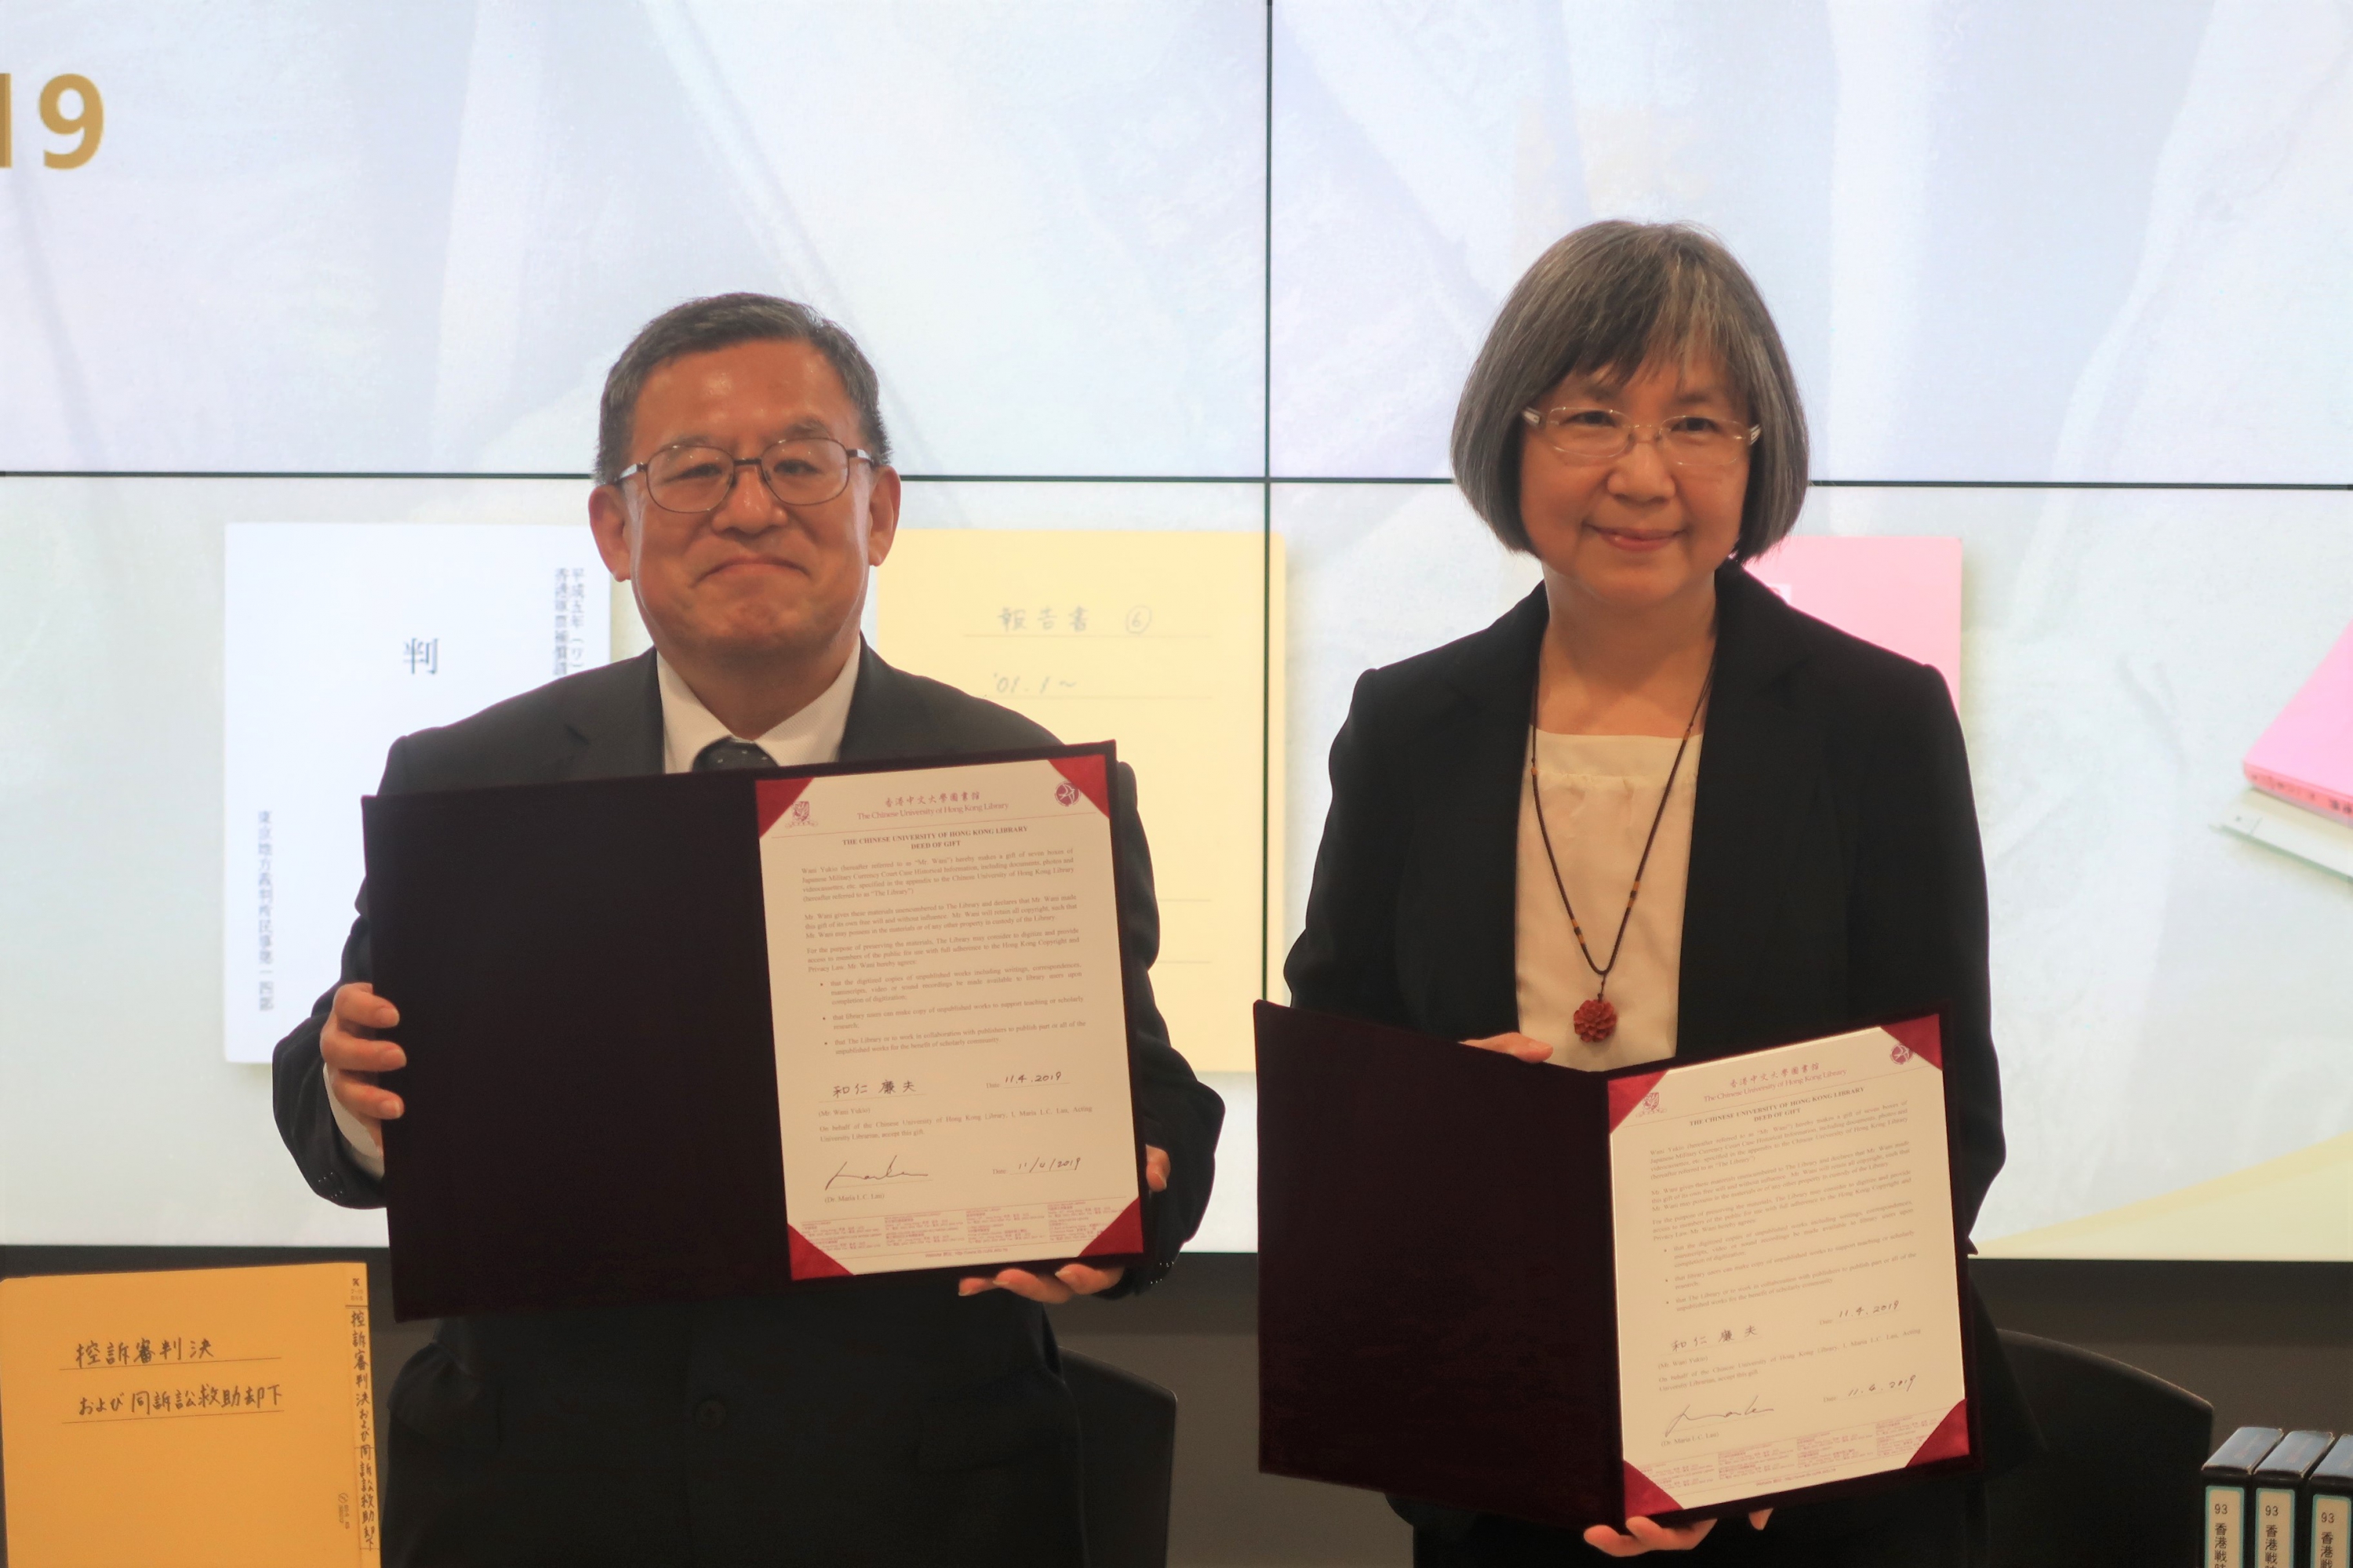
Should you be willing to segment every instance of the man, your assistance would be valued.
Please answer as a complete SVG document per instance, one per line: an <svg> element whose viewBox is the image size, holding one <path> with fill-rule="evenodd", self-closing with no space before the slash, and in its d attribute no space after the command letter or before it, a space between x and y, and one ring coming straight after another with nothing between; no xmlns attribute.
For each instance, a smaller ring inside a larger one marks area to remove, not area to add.
<svg viewBox="0 0 2353 1568"><path fill-rule="evenodd" d="M1134 1274L1072 1264L1053 1275L871 1281L765 1298L446 1320L395 1384L385 1474L387 1561L396 1563L1075 1563L1082 1562L1075 1418L1041 1304L1142 1288L1165 1273L1206 1206L1222 1107L1170 1046L1148 984L1158 925L1132 772L1121 767L1114 791L1131 1052L1147 1168L1147 1264ZM572 676L391 747L383 792L988 750L1050 744L1047 731L1013 713L885 665L858 631L871 570L888 556L901 503L872 369L848 334L796 302L741 293L688 302L650 322L612 367L604 392L590 524L613 577L630 582L655 650L638 659ZM373 993L364 888L337 986L275 1052L278 1127L316 1192L348 1207L381 1203L382 1123L404 1108L375 1075L400 1066L398 999Z"/></svg>

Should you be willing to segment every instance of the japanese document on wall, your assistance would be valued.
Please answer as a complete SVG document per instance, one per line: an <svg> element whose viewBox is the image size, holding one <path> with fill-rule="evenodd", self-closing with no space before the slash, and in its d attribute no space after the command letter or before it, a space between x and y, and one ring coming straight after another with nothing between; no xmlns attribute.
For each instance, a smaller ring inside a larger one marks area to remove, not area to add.
<svg viewBox="0 0 2353 1568"><path fill-rule="evenodd" d="M610 616L609 581L586 528L536 524L269 523L228 525L225 558L223 989L227 1059L261 1063L335 980L363 872L359 800L378 786L391 742L409 732L461 719L504 698L607 661Z"/></svg>
<svg viewBox="0 0 2353 1568"><path fill-rule="evenodd" d="M1267 993L1268 969L1280 962L1281 885L1283 541L1253 532L906 530L877 578L880 651L894 663L1035 717L1068 743L1111 739L1136 773L1157 888L1164 942L1152 979L1173 1040L1198 1071L1250 1071L1253 1064L1249 1004Z"/></svg>

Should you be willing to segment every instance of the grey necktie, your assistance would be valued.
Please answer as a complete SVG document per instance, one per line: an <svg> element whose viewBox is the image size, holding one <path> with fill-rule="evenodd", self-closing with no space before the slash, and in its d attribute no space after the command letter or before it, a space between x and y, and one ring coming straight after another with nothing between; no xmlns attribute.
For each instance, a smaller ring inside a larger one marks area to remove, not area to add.
<svg viewBox="0 0 2353 1568"><path fill-rule="evenodd" d="M726 736L710 744L698 754L692 765L695 771L710 771L751 768L773 768L778 766L765 750L754 744Z"/></svg>

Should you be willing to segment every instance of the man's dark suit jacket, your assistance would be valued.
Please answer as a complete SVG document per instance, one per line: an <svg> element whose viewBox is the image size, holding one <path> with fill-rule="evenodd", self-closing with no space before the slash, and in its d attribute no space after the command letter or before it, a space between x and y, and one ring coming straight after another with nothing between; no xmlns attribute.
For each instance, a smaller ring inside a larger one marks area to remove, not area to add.
<svg viewBox="0 0 2353 1568"><path fill-rule="evenodd" d="M960 1299L946 1280L871 1281L760 1298L450 1319L401 1373L391 1397L384 1508L388 1563L406 1564L1078 1564L1083 1561L1075 1415L1043 1308L1001 1290ZM390 749L384 793L659 773L664 737L653 654L561 680L450 726L406 736ZM1146 974L1158 948L1158 917L1132 770L1120 767L1114 794L1130 1042L1142 1135L1170 1156L1169 1188L1146 1202L1148 1265L1133 1270L1115 1294L1142 1288L1164 1274L1204 1213L1223 1107L1170 1045ZM839 755L844 761L975 752L1053 744L1048 731L1011 712L893 668L863 649ZM314 1191L346 1207L380 1204L380 1186L353 1160L329 1108L318 1045L332 991L275 1051L275 1111L280 1130ZM343 959L342 982L371 978L365 890Z"/></svg>
<svg viewBox="0 0 2353 1568"><path fill-rule="evenodd" d="M1985 882L1962 734L1940 675L1795 611L1745 571L1728 565L1716 573L1719 646L1698 771L1681 953L1677 1056L1685 1060L1838 1032L1862 1020L1947 1005L1945 1070L1957 1120L1957 1192L1967 1227L2004 1159L1998 1068L1990 1035ZM1518 1029L1514 932L1518 830L1529 718L1548 604L1541 587L1486 630L1363 676L1330 755L1332 798L1302 935L1285 966L1294 1005L1469 1040ZM1980 1309L1977 1340L1990 1449L2034 1444L1998 1344ZM1409 1504L1399 1511L1442 1532L1467 1529L1470 1516ZM1785 1542L1806 1521L1776 1519Z"/></svg>

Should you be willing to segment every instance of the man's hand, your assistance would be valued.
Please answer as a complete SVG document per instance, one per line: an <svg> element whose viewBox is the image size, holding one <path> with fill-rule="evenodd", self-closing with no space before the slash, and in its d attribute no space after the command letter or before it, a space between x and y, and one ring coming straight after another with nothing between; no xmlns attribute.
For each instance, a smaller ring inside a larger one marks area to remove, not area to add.
<svg viewBox="0 0 2353 1568"><path fill-rule="evenodd" d="M1683 1527L1662 1527L1646 1517L1629 1519L1625 1534L1601 1524L1590 1528L1583 1535L1587 1542L1610 1557L1630 1557L1655 1551L1690 1551L1707 1536L1717 1521L1712 1519ZM1763 1530L1773 1510L1768 1509L1751 1512L1747 1517L1751 1529Z"/></svg>
<svg viewBox="0 0 2353 1568"><path fill-rule="evenodd" d="M1546 1061L1554 1054L1554 1047L1539 1040L1515 1032L1461 1042L1469 1046L1513 1055L1525 1062L1540 1063Z"/></svg>
<svg viewBox="0 0 2353 1568"><path fill-rule="evenodd" d="M403 1067L406 1057L399 1046L380 1033L398 1024L397 1011L389 1001L375 995L367 982L352 982L338 989L319 1044L329 1091L343 1107L364 1125L380 1153L383 1148L381 1122L401 1117L404 1107L398 1096L376 1086L376 1074Z"/></svg>
<svg viewBox="0 0 2353 1568"><path fill-rule="evenodd" d="M1024 1269L1008 1268L992 1277L967 1277L959 1281L958 1294L967 1297L993 1289L1002 1289L1046 1304L1060 1304L1079 1296L1096 1294L1117 1284L1124 1276L1124 1266L1097 1268L1075 1262L1060 1268L1051 1277L1042 1277ZM1158 1147L1145 1146L1145 1178L1151 1192L1165 1192L1168 1182L1169 1156Z"/></svg>

